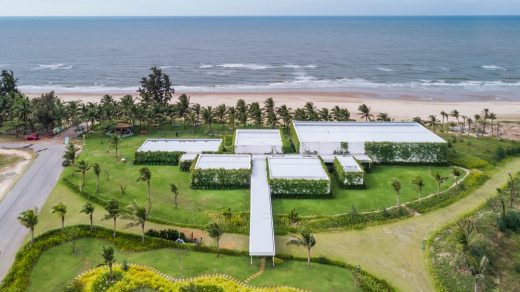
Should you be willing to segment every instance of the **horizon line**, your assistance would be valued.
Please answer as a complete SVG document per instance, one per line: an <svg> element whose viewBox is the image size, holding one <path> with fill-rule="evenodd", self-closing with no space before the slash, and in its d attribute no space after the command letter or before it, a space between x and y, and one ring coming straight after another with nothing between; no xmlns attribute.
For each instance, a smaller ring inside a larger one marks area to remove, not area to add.
<svg viewBox="0 0 520 292"><path fill-rule="evenodd" d="M253 17L281 17L279 18L286 17L339 17L520 17L520 14L430 14L405 14L401 15L397 14L385 14L341 15L305 15L300 15L0 15L0 18L29 17L57 18L61 17L66 18L77 18L100 17L122 18L127 17L143 18L162 17L166 17L171 18L175 17L180 18L195 18L199 17L210 18L223 18L225 17L230 18L234 17L238 18Z"/></svg>

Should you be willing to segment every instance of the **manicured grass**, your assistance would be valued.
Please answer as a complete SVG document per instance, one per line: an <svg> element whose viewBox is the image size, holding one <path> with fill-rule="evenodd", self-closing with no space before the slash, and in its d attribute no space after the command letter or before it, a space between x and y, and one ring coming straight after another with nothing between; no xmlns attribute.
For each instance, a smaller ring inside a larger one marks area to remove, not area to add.
<svg viewBox="0 0 520 292"><path fill-rule="evenodd" d="M338 184L337 180L333 179L332 187L334 198L330 200L302 199L286 200L288 199L278 200L280 199L273 200L273 212L276 214L288 214L294 207L299 214L304 216L315 215L331 215L351 212L353 205L359 212L377 210L393 206L396 204L396 195L390 183L394 177L401 182L401 192L400 199L402 203L418 199L418 192L416 187L411 182L415 176L421 176L425 182L425 186L423 190L423 197L435 192L437 192L437 185L429 171L438 172L443 176L448 177L445 183L441 184L441 190L447 189L454 183L455 179L451 173L453 169L449 167L425 166L376 166L373 171L365 175L367 189L341 189Z"/></svg>
<svg viewBox="0 0 520 292"><path fill-rule="evenodd" d="M127 252L116 249L115 257L120 264L124 259L131 263L137 263L151 266L169 275L177 277L187 277L207 274L224 273L243 280L258 271L259 265L257 259L251 266L248 257L222 256L218 259L215 254L172 249L162 249L143 252ZM108 247L109 243L96 239L83 239L75 241L76 253L72 253L72 243L67 243L50 249L42 254L31 275L31 283L29 291L61 291L66 284L82 271L99 265L102 261L100 254L104 245ZM256 279L252 285L271 286L280 286L284 285L308 289L315 291L359 291L360 289L355 286L352 273L345 269L327 265L313 264L311 269L306 269L306 262L296 261L286 261L275 268L268 268L265 274Z"/></svg>
<svg viewBox="0 0 520 292"><path fill-rule="evenodd" d="M0 154L0 168L1 168L5 166L16 162L20 160L21 158L17 156Z"/></svg>

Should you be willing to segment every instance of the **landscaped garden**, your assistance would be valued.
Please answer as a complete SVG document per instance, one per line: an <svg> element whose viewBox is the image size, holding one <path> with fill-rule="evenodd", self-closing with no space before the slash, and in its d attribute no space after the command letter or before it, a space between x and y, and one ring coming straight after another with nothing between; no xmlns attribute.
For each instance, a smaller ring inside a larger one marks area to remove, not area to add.
<svg viewBox="0 0 520 292"><path fill-rule="evenodd" d="M8 155L0 154L0 168L1 168L8 165L16 162L20 160L20 157L12 155Z"/></svg>

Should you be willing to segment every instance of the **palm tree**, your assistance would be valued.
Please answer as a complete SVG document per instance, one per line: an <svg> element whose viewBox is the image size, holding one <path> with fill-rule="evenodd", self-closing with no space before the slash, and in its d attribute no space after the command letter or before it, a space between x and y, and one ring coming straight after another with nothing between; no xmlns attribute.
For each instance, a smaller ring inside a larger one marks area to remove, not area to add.
<svg viewBox="0 0 520 292"><path fill-rule="evenodd" d="M101 168L99 164L97 163L95 163L92 168L94 173L96 177L96 193L99 193L99 184L100 180Z"/></svg>
<svg viewBox="0 0 520 292"><path fill-rule="evenodd" d="M221 130L224 130L227 108L225 104L219 104L215 109L215 114L221 124Z"/></svg>
<svg viewBox="0 0 520 292"><path fill-rule="evenodd" d="M272 112L276 111L275 110L275 103L272 97L269 97L264 101L264 105L263 110L265 113Z"/></svg>
<svg viewBox="0 0 520 292"><path fill-rule="evenodd" d="M514 199L516 191L515 180L514 182L513 177L510 171L507 175L509 179L508 184L508 185L510 192L510 205L511 209L513 207Z"/></svg>
<svg viewBox="0 0 520 292"><path fill-rule="evenodd" d="M308 102L304 105L304 109L307 116L308 120L313 121L315 121L319 119L319 117L316 108L313 103L314 102Z"/></svg>
<svg viewBox="0 0 520 292"><path fill-rule="evenodd" d="M456 119L458 123L459 121L460 114L459 111L455 109L454 111L453 109L450 113L450 115Z"/></svg>
<svg viewBox="0 0 520 292"><path fill-rule="evenodd" d="M438 193L440 193L441 187L441 185L445 182L447 178L442 176L439 172L434 172L430 170L430 172L436 182L438 186Z"/></svg>
<svg viewBox="0 0 520 292"><path fill-rule="evenodd" d="M142 235L142 242L144 242L145 236L145 224L147 220L148 216L148 212L146 207L138 205L135 201L128 208L129 212L129 216L125 216L130 220L134 221L133 223L129 223L128 226L139 226L141 227Z"/></svg>
<svg viewBox="0 0 520 292"><path fill-rule="evenodd" d="M452 173L456 180L456 184L458 187L460 177L462 174L462 173L459 168L454 167L452 171Z"/></svg>
<svg viewBox="0 0 520 292"><path fill-rule="evenodd" d="M213 116L213 110L211 106L207 106L207 107L202 108L202 115L204 123L208 126L209 130L210 132L211 130L211 128L214 117Z"/></svg>
<svg viewBox="0 0 520 292"><path fill-rule="evenodd" d="M34 240L34 231L35 227L38 223L38 218L39 212L38 208L33 208L35 209L29 209L24 211L20 213L18 217L18 221L25 227L31 230L31 237L30 246L32 247Z"/></svg>
<svg viewBox="0 0 520 292"><path fill-rule="evenodd" d="M425 185L423 178L420 176L415 176L412 181L413 184L417 187L419 194L419 201L421 201L422 197L422 191Z"/></svg>
<svg viewBox="0 0 520 292"><path fill-rule="evenodd" d="M486 124L487 120L489 117L489 113L490 113L489 109L485 108L484 107L482 114L483 112L483 133L485 133L486 128Z"/></svg>
<svg viewBox="0 0 520 292"><path fill-rule="evenodd" d="M371 121L372 121L373 116L371 113L371 108L366 105L367 104L363 104L358 107L358 110L362 119L365 119L366 122Z"/></svg>
<svg viewBox="0 0 520 292"><path fill-rule="evenodd" d="M208 234L211 238L215 239L217 248L217 257L221 256L220 255L219 250L219 246L220 240L222 236L224 233L224 231L217 223L213 222L211 223L210 223L207 230Z"/></svg>
<svg viewBox="0 0 520 292"><path fill-rule="evenodd" d="M393 188L396 193L397 197L397 206L399 209L400 205L400 196L401 184L399 180L395 178L394 178L391 183L392 188Z"/></svg>
<svg viewBox="0 0 520 292"><path fill-rule="evenodd" d="M92 203L88 202L87 201L83 207L80 212L81 213L83 213L89 216L90 222L90 226L91 232L93 229L93 214L95 210L95 206Z"/></svg>
<svg viewBox="0 0 520 292"><path fill-rule="evenodd" d="M476 135L478 139L479 135L478 124L481 120L481 116L479 114L475 114L474 117L474 121L475 127L474 125Z"/></svg>
<svg viewBox="0 0 520 292"><path fill-rule="evenodd" d="M433 129L435 133L436 131L436 125L437 127L438 120L435 115L430 115L428 121L428 122Z"/></svg>
<svg viewBox="0 0 520 292"><path fill-rule="evenodd" d="M122 211L119 206L119 202L114 199L109 201L105 207L106 212L108 213L104 216L104 220L107 220L112 219L113 221L113 237L116 237L116 230L117 218L121 216L121 211Z"/></svg>
<svg viewBox="0 0 520 292"><path fill-rule="evenodd" d="M81 193L85 183L85 177L86 173L90 168L89 163L84 160L82 160L78 162L77 169L76 171L81 173L81 178L80 191Z"/></svg>
<svg viewBox="0 0 520 292"><path fill-rule="evenodd" d="M256 128L258 128L262 127L262 114L259 103L258 102L254 102L250 104L248 112L249 116L249 117L253 122Z"/></svg>
<svg viewBox="0 0 520 292"><path fill-rule="evenodd" d="M305 230L301 232L301 237L294 237L290 239L287 241L287 245L304 246L307 250L307 267L310 268L311 258L311 250L316 244L316 239L314 235L309 231Z"/></svg>
<svg viewBox="0 0 520 292"><path fill-rule="evenodd" d="M387 122L392 120L391 119L389 115L387 114L389 113L379 113L377 116L376 120L379 121Z"/></svg>
<svg viewBox="0 0 520 292"><path fill-rule="evenodd" d="M114 254L114 248L110 246L108 247L103 247L103 251L101 255L103 258L103 263L109 267L109 280L112 281L113 279L113 271L112 269L113 265L116 261Z"/></svg>
<svg viewBox="0 0 520 292"><path fill-rule="evenodd" d="M237 112L235 107L232 106L228 108L226 114L227 120L227 124L231 126L231 127L234 132L236 125L236 118Z"/></svg>
<svg viewBox="0 0 520 292"><path fill-rule="evenodd" d="M285 104L277 108L277 113L280 118L282 122L282 126L285 128L288 128L292 120L292 116L291 115L290 110Z"/></svg>
<svg viewBox="0 0 520 292"><path fill-rule="evenodd" d="M151 199L151 182L152 174L149 168L145 167L139 170L139 177L137 178L137 182L146 182L148 190L148 212L150 212L152 204Z"/></svg>
<svg viewBox="0 0 520 292"><path fill-rule="evenodd" d="M332 115L329 110L329 109L325 107L318 111L319 119L322 121L328 121L332 120Z"/></svg>
<svg viewBox="0 0 520 292"><path fill-rule="evenodd" d="M181 118L183 119L184 123L186 123L186 116L189 111L190 107L190 97L185 94L183 94L179 96L179 97L176 108L177 108L177 115Z"/></svg>
<svg viewBox="0 0 520 292"><path fill-rule="evenodd" d="M64 152L63 158L70 161L71 162L72 170L72 174L74 177L75 168L75 164L78 153L80 149L79 147L71 143L69 143L68 145L67 143L65 154Z"/></svg>
<svg viewBox="0 0 520 292"><path fill-rule="evenodd" d="M468 133L468 137L471 131L471 126L473 122L473 119L471 117L467 117L468 131L467 135Z"/></svg>
<svg viewBox="0 0 520 292"><path fill-rule="evenodd" d="M484 273L486 272L489 262L488 258L484 255L478 263L477 260L469 261L471 262L470 267L471 274L474 276L474 292L478 292L478 280L481 279L483 280L485 278Z"/></svg>
<svg viewBox="0 0 520 292"><path fill-rule="evenodd" d="M246 126L248 118L247 110L247 106L244 100L243 99L239 99L237 102L236 107L236 117L239 123L244 127Z"/></svg>
<svg viewBox="0 0 520 292"><path fill-rule="evenodd" d="M489 113L490 125L491 130L492 134L494 132L493 125L494 120L498 119L497 118L495 113Z"/></svg>
<svg viewBox="0 0 520 292"><path fill-rule="evenodd" d="M122 139L117 133L114 133L114 134L111 139L111 143L114 147L115 149L115 153L116 159L118 156L118 151L119 145Z"/></svg>
<svg viewBox="0 0 520 292"><path fill-rule="evenodd" d="M65 204L62 202L60 202L58 203L52 207L51 212L51 213L56 214L60 217L61 221L61 225L62 233L64 230L64 224L65 216L67 212L67 208Z"/></svg>
<svg viewBox="0 0 520 292"><path fill-rule="evenodd" d="M175 195L174 196L175 209L177 209L177 198L179 193L178 190L177 186L173 183L171 185L170 183L170 188L171 192Z"/></svg>
<svg viewBox="0 0 520 292"><path fill-rule="evenodd" d="M440 113L442 117L442 121L441 128L444 129L444 123L445 117L447 120L449 116L445 111L441 111Z"/></svg>

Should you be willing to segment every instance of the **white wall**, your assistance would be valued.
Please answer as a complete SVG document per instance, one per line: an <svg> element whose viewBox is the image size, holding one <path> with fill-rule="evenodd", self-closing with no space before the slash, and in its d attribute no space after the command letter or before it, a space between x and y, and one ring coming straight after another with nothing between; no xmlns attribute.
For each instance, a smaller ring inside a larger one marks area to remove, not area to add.
<svg viewBox="0 0 520 292"><path fill-rule="evenodd" d="M234 152L237 154L281 154L283 153L282 146L270 145L235 145Z"/></svg>
<svg viewBox="0 0 520 292"><path fill-rule="evenodd" d="M312 142L300 143L300 154L312 153L316 152L321 155L332 155L340 151L341 151L341 143L328 142L326 143ZM350 154L365 154L364 142L357 143L348 143L348 150Z"/></svg>

